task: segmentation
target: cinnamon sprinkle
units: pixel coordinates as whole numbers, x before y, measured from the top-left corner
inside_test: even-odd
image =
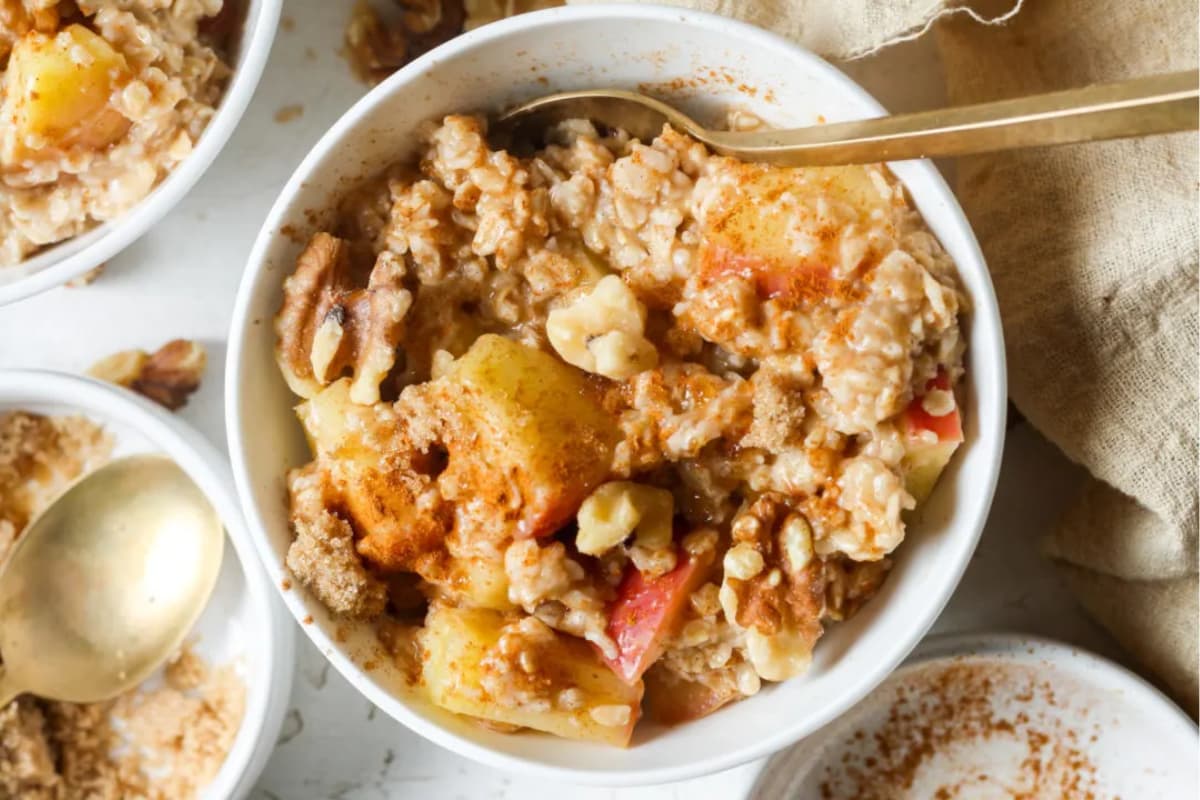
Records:
[[[1098,787],[1096,768],[1083,749],[1077,733],[1050,714],[1040,713],[1040,709],[1061,707],[1051,685],[1032,668],[1016,665],[1003,665],[965,657],[948,665],[926,669],[889,690],[893,695],[885,720],[872,732],[857,729],[852,736],[853,744],[836,763],[826,763],[820,786],[821,800],[899,800],[917,796],[945,800],[1000,794],[1018,800],[1110,800]],[[997,769],[994,762],[963,763],[963,753],[990,743],[1014,749],[1020,760],[1014,769]],[[931,764],[938,759],[953,759],[956,774],[949,782],[931,787]]]

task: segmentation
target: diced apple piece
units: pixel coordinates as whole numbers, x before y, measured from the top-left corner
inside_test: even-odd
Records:
[[[495,509],[494,518],[504,520],[512,537],[535,537],[551,533],[574,515],[584,499],[607,475],[616,438],[615,426],[600,404],[583,373],[548,354],[496,335],[483,335],[450,368],[445,378],[462,389],[456,399],[458,423],[447,435],[449,481],[470,492],[472,501]]]
[[[819,196],[842,204],[850,210],[848,224],[894,202],[890,190],[885,194],[871,173],[880,168],[857,166],[781,170],[749,164],[737,167],[739,173],[707,214],[700,251],[700,273],[711,281],[731,274],[752,282],[760,296],[791,304],[819,300],[838,290],[834,267],[842,260],[837,237],[844,223],[823,219],[818,206],[803,206],[803,198]]]
[[[928,498],[946,465],[964,439],[959,412],[948,375],[941,369],[936,376],[928,382],[922,395],[915,398],[901,414],[900,425],[906,448],[904,463],[906,489],[920,505]]]
[[[296,408],[315,455],[327,458],[338,495],[337,502],[359,536],[356,545],[359,553],[374,565],[388,571],[415,569],[423,556],[439,549],[451,525],[450,510],[437,493],[432,473],[436,472],[436,454],[419,452],[409,444],[403,422],[387,405],[361,406],[350,399],[351,379],[342,377]]]
[[[531,617],[523,620],[491,610],[434,606],[428,615],[422,638],[424,649],[423,682],[435,704],[447,710],[496,723],[534,729],[563,737],[627,747],[640,712],[643,685],[629,686],[610,671],[586,642],[555,632]],[[504,653],[514,649],[520,654],[510,660]],[[533,667],[531,672],[524,671],[523,664]]]
[[[508,595],[509,581],[502,560],[495,558],[456,558],[451,561],[445,583],[441,587],[467,605],[501,611],[508,611],[516,608],[515,604],[510,601]]]
[[[674,570],[656,578],[648,579],[631,564],[617,591],[617,597],[609,611],[608,635],[617,645],[617,656],[607,661],[616,674],[629,683],[636,683],[661,654],[666,641],[674,632],[690,596],[706,577],[712,557],[697,557],[681,552]]]
[[[6,94],[3,110],[4,124],[12,124],[16,133],[12,152],[5,154],[6,160],[21,161],[77,148],[99,151],[119,139],[129,127],[130,121],[110,104],[111,96],[131,78],[131,72],[123,55],[97,34],[79,24],[68,25],[53,37],[37,32],[28,33],[13,46],[6,75]]]
[[[654,665],[645,674],[645,704],[647,716],[654,721],[666,725],[674,725],[704,717],[740,696],[733,681],[717,689],[696,681],[689,680],[660,665]]]

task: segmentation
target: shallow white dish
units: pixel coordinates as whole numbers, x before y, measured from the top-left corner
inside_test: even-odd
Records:
[[[86,378],[46,371],[0,370],[0,412],[19,410],[58,415],[81,414],[101,425],[114,437],[116,455],[155,451],[169,456],[185,470],[214,505],[227,531],[226,545],[216,589],[191,635],[197,651],[212,664],[235,663],[246,686],[246,702],[242,725],[219,773],[201,796],[202,800],[240,800],[248,795],[275,746],[290,692],[294,658],[294,629],[268,584],[245,531],[223,459],[207,441],[162,409],[125,390]]]
[[[273,42],[280,14],[281,0],[248,0],[230,81],[216,111],[191,154],[145,198],[126,213],[85,233],[44,249],[19,264],[0,268],[0,306],[28,297],[71,280],[104,263],[143,235],[178,203],[211,165],[232,134],[256,89]]]
[[[292,271],[300,236],[328,218],[334,200],[349,186],[413,152],[418,124],[449,112],[491,109],[559,89],[611,86],[638,87],[661,95],[710,121],[731,104],[753,111],[772,124],[809,124],[820,115],[831,121],[880,115],[883,109],[839,71],[793,44],[755,28],[710,15],[649,6],[581,6],[524,15],[465,34],[412,63],[359,102],[325,135],[293,175],[268,217],[252,251],[234,311],[226,378],[229,444],[237,485],[251,534],[276,585],[291,585],[283,563],[290,538],[284,473],[311,457],[291,409],[296,402],[274,366],[272,320],[280,305],[282,280]],[[630,750],[620,750],[534,735],[507,736],[487,730],[435,708],[406,690],[400,676],[379,660],[372,632],[334,619],[301,587],[284,591],[285,601],[311,639],[345,677],[386,713],[437,743],[494,766],[574,782],[627,785],[677,780],[731,767],[781,749],[832,720],[881,682],[923,636],[950,596],[975,548],[994,490],[1003,442],[1006,395],[1003,344],[993,290],[975,239],[952,194],[931,163],[911,162],[893,165],[932,228],[957,262],[975,309],[968,323],[969,356],[966,441],[899,553],[898,565],[881,594],[853,621],[832,627],[817,647],[811,673],[701,720],[669,730],[641,727]]]
[[[1061,643],[1018,635],[969,635],[930,638],[876,691],[837,721],[768,762],[752,795],[752,799],[826,797],[832,800],[850,800],[861,795],[859,775],[870,774],[870,790],[897,800],[966,795],[983,800],[1016,796],[1054,798],[1067,795],[1074,780],[1078,797],[1182,798],[1200,795],[1195,756],[1200,742],[1195,724],[1173,703],[1143,679],[1110,661]],[[897,698],[907,692],[899,707],[911,707],[915,687],[939,674],[963,677],[968,670],[990,679],[991,691],[957,716],[958,723],[966,723],[983,709],[1000,723],[989,727],[989,736],[974,736],[968,724],[959,724],[968,734],[932,748],[905,772],[912,786],[890,785],[882,774],[888,758],[880,754],[874,736],[884,730]],[[929,741],[930,714],[923,714],[915,725],[903,727],[909,741]],[[860,770],[868,757],[877,766],[873,772]]]

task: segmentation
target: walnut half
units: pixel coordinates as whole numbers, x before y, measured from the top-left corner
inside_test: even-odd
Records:
[[[404,319],[412,302],[412,294],[401,285],[406,266],[400,260],[383,253],[372,269],[365,288],[355,287],[347,242],[323,232],[315,234],[297,260],[296,271],[284,282],[284,301],[275,321],[277,362],[292,391],[306,399],[348,372],[352,374],[351,401],[365,405],[380,401],[379,386],[395,364],[396,352],[404,332]]]
[[[98,361],[88,371],[89,375],[130,389],[171,410],[176,410],[184,406],[189,398],[198,388],[207,363],[207,355],[204,346],[192,340],[177,339],[169,342],[151,354],[141,350],[121,351]]]

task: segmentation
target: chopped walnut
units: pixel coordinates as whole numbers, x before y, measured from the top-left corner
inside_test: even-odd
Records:
[[[277,361],[291,389],[307,399],[348,371],[354,375],[349,397],[357,404],[370,404],[380,401],[380,385],[395,364],[396,353],[404,332],[404,321],[413,297],[402,285],[406,267],[400,259],[380,257],[371,271],[365,288],[354,287],[348,247],[345,242],[325,232],[315,234],[299,257],[296,272],[284,282],[284,302],[275,320]]]
[[[780,681],[800,674],[807,668],[813,647],[822,632],[820,619],[824,609],[825,575],[821,560],[812,558],[812,533],[807,521],[795,512],[784,514],[786,508],[775,496],[764,495],[737,515],[731,529],[733,544],[724,557],[724,577],[719,596],[727,620],[746,631],[747,657],[761,679]]]
[[[462,0],[466,13],[466,18],[463,25],[464,30],[470,30],[495,21],[519,14],[564,5],[563,0]]]
[[[614,379],[625,379],[657,365],[658,352],[644,336],[646,308],[619,276],[607,275],[580,294],[569,304],[551,311],[546,322],[546,332],[551,345],[563,360],[582,369]]]
[[[396,0],[400,13],[382,14],[368,0],[360,0],[353,9],[345,31],[346,54],[355,75],[365,82],[377,83],[413,59],[459,34],[463,29],[465,14],[462,0]]]
[[[564,0],[394,0],[395,9],[382,14],[376,6],[366,0],[360,0],[353,9],[345,31],[346,55],[356,76],[365,82],[378,83],[410,61],[461,33],[504,18],[531,11],[561,6]]]
[[[177,339],[169,342],[152,354],[139,350],[121,351],[98,361],[88,371],[89,375],[130,389],[171,410],[176,410],[186,405],[188,399],[198,388],[207,363],[207,355],[204,346],[191,340]]]

